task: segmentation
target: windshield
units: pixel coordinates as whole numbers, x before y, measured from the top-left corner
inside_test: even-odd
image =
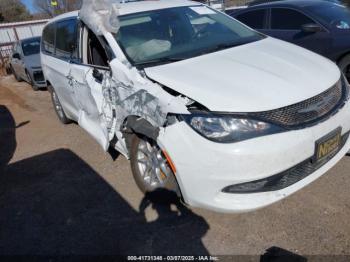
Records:
[[[40,38],[34,38],[36,39],[27,40],[23,41],[22,44],[22,48],[24,56],[34,55],[35,54],[39,54],[40,52]]]
[[[196,6],[180,7],[149,11],[119,17],[121,28],[115,36],[117,41],[133,65],[140,66],[151,66],[157,64],[181,60],[231,47],[248,43],[262,39],[262,35],[244,26],[235,20],[221,13],[202,5]]]
[[[329,24],[335,25],[337,28],[342,29],[350,29],[350,13],[349,9],[344,6],[336,4],[332,4],[334,5],[316,6],[310,6],[308,9],[313,13],[320,17],[323,21]]]

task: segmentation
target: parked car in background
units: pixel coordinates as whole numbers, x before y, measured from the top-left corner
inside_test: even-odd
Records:
[[[41,65],[40,54],[40,47],[41,39],[42,38],[38,37],[24,39],[18,42],[14,45],[13,50],[12,56],[10,60],[10,66],[11,70],[17,81],[25,80],[32,86],[33,90],[37,91],[41,88],[46,88],[46,81],[43,74]]]
[[[256,5],[268,3],[280,1],[285,1],[283,0],[255,0],[250,2],[246,5],[249,6],[254,6]],[[338,0],[322,0],[325,1],[332,2],[338,4],[342,4],[342,2]]]
[[[187,204],[223,212],[246,212],[270,205],[296,192],[323,175],[339,161],[350,148],[350,114],[349,85],[337,66],[326,58],[289,43],[265,36],[212,8],[196,2],[179,0],[156,0],[131,2],[96,10],[91,10],[98,1],[86,1],[81,11],[57,16],[47,24],[43,31],[41,54],[44,73],[49,85],[54,107],[61,122],[75,121],[99,143],[106,152],[112,146],[130,160],[132,172],[136,183],[144,193],[163,188],[177,192]],[[118,10],[119,16],[106,16],[109,10]],[[111,21],[118,22],[111,26]]]
[[[344,6],[330,2],[321,0],[286,0],[257,5],[243,9],[237,10],[230,10],[228,14],[254,29],[255,29],[265,34],[303,47],[320,54],[336,62],[346,75],[348,80],[350,79],[350,10]]]

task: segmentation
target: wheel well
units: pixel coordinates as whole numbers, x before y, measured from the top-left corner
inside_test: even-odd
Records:
[[[150,122],[143,118],[138,116],[130,116],[126,118],[124,122],[123,127],[130,131],[130,130],[134,133],[139,134],[145,136],[154,140],[156,140],[159,135],[159,127],[157,127],[153,126]]]
[[[153,126],[150,122],[143,118],[139,116],[134,115],[130,115],[124,119],[121,129],[122,132],[124,136],[128,148],[128,150],[130,145],[132,137],[133,134],[144,136],[156,141],[158,136],[159,136],[159,127],[157,127]]]

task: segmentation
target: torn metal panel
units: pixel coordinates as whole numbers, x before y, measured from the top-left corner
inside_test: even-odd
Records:
[[[139,71],[135,68],[130,68],[115,58],[110,64],[111,72],[105,72],[102,84],[103,99],[102,110],[102,117],[107,126],[110,140],[115,136],[119,139],[115,148],[128,158],[129,154],[125,139],[122,132],[125,121],[129,116],[134,116],[143,120],[138,123],[136,132],[139,132],[156,140],[159,134],[159,130],[163,129],[167,121],[168,113],[189,114],[186,106],[188,100],[179,96],[175,97],[167,92],[158,84],[154,83],[145,77],[141,75]]]
[[[138,134],[140,134],[150,138],[156,141],[159,135],[160,129],[159,127],[155,127],[150,124],[149,122],[142,118],[128,118],[128,120],[126,124],[126,127],[132,131]]]
[[[119,10],[119,2],[112,0],[84,0],[81,10],[79,12],[79,17],[94,33],[98,35],[102,35],[106,33],[106,32],[117,33],[120,26],[118,17],[119,13],[118,8]]]
[[[106,74],[103,85],[104,95],[107,104],[115,105],[116,114],[118,117],[117,123],[119,128],[121,127],[125,118],[129,116],[136,116],[141,117],[148,121],[155,127],[161,127],[165,124],[168,113],[174,113],[187,114],[189,113],[186,106],[186,100],[179,97],[175,97],[166,92],[157,84],[152,82],[144,77],[142,77],[136,68],[129,69],[115,58],[110,64],[112,71],[112,77]]]
[[[98,96],[98,90],[100,90],[100,86],[94,79],[92,75],[93,70],[87,67],[76,65],[74,65],[70,71],[68,78],[70,79],[69,84],[72,95],[74,97],[75,105],[79,113],[78,118],[78,122],[81,127],[87,131],[90,135],[96,139],[98,143],[102,146],[104,150],[108,149],[110,140],[113,139],[109,137],[108,128],[105,119],[101,117],[102,103],[103,99]]]

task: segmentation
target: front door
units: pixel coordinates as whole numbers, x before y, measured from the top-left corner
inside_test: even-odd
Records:
[[[265,33],[271,36],[282,40],[287,41],[305,48],[322,55],[325,55],[330,47],[331,41],[331,37],[329,32],[325,29],[319,32],[306,32],[302,30],[303,25],[310,24],[318,24],[314,20],[302,13],[296,10],[285,8],[271,8],[270,28]],[[320,25],[322,28],[324,27]]]
[[[71,64],[70,74],[69,74],[72,96],[74,103],[78,110],[78,124],[91,135],[102,147],[106,151],[108,150],[110,138],[109,136],[108,129],[103,112],[103,103],[104,103],[102,82],[104,77],[108,72],[105,70],[98,69],[87,65]]]

